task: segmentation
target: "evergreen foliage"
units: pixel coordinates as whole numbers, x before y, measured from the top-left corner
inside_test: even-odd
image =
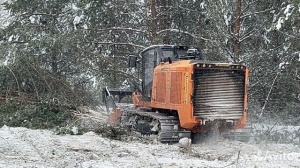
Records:
[[[3,7],[9,12],[9,21],[7,25],[2,25],[0,31],[0,58],[2,63],[0,69],[1,106],[4,105],[1,114],[12,113],[17,109],[16,103],[24,109],[31,107],[38,111],[41,102],[45,98],[58,100],[60,104],[69,106],[92,105],[99,104],[100,89],[105,86],[114,87],[127,87],[128,79],[138,81],[137,72],[130,71],[127,67],[127,58],[129,54],[136,54],[148,45],[166,43],[192,46],[202,49],[207,60],[231,62],[240,62],[246,64],[251,69],[250,94],[250,106],[265,107],[265,112],[275,115],[287,115],[298,116],[300,96],[299,76],[299,57],[300,53],[299,36],[300,21],[299,23],[300,6],[298,0],[288,1],[265,1],[237,0],[233,1],[223,0],[218,1],[208,0],[193,1],[183,0],[153,0],[149,1],[133,0],[79,0],[75,1],[67,0],[13,0],[3,3]],[[51,113],[52,107],[45,111]],[[13,107],[6,103],[13,103]],[[241,7],[240,14],[237,10]],[[34,101],[35,106],[31,106]]]

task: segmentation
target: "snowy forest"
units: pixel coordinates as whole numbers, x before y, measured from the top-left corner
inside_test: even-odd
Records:
[[[300,37],[300,0],[270,0],[264,1],[252,0],[152,0],[24,0],[2,1],[0,36],[0,49],[1,69],[0,74],[1,100],[0,109],[1,117],[0,125],[7,124],[13,126],[18,119],[23,121],[29,112],[39,116],[54,111],[56,115],[64,108],[70,109],[82,106],[95,106],[101,104],[101,91],[103,87],[119,88],[128,86],[128,80],[137,80],[138,76],[127,68],[127,59],[129,55],[136,55],[145,48],[154,44],[171,44],[193,46],[201,49],[206,60],[223,62],[240,63],[247,65],[250,69],[249,104],[249,113],[254,116],[265,116],[277,118],[285,118],[293,124],[299,123],[300,97],[300,45],[297,41]],[[9,113],[13,113],[14,121],[9,118]],[[39,125],[39,127],[48,127],[51,125]],[[67,117],[62,112],[60,118]]]

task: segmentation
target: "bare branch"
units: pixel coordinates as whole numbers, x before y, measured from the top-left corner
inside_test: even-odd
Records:
[[[250,31],[241,37],[240,36],[239,42],[241,42],[252,36],[253,34],[256,30],[255,29],[251,31]]]
[[[112,45],[127,45],[140,48],[146,48],[145,46],[131,43],[122,43],[106,42],[98,42],[92,41],[88,41],[86,42],[82,42],[85,43],[90,43],[97,44]],[[22,44],[27,43],[29,42],[19,41],[12,41],[9,43],[16,44]],[[82,44],[80,43],[74,43],[77,44]]]
[[[242,19],[246,17],[250,17],[249,16],[261,13],[263,13],[273,10],[273,8],[269,8],[271,9],[268,9],[261,11],[250,13],[251,14],[242,15],[241,18]]]
[[[18,89],[18,93],[20,96],[20,88],[18,80],[15,74],[9,66],[4,66],[9,69],[10,73],[11,72],[15,79]]]
[[[199,11],[187,8],[183,7],[179,5],[178,7],[185,10],[186,11],[199,12]],[[174,8],[174,7],[173,6],[173,8]]]
[[[110,45],[127,45],[136,47],[140,48],[144,48],[146,47],[141,45],[130,43],[121,43],[107,42],[99,42],[91,41],[89,42],[84,42],[87,43],[101,44]]]
[[[199,39],[206,40],[206,41],[210,40],[202,37],[197,36],[186,31],[182,31],[178,29],[165,29],[163,30],[162,30],[156,33],[159,34],[157,35],[167,32],[174,32],[188,35],[194,38]]]
[[[132,79],[136,79],[138,78],[133,76],[133,75],[120,70],[112,69],[101,69],[101,71],[106,73],[110,72],[111,74],[111,72],[120,74],[125,77],[128,78]]]
[[[278,77],[278,75],[281,73],[278,72],[275,77],[270,88],[267,96],[264,103],[263,108],[262,106],[261,112],[259,116],[260,119],[263,114],[268,101],[273,88],[276,81]]]
[[[144,30],[131,28],[121,27],[112,27],[110,28],[96,29],[83,29],[81,30],[86,30],[101,31],[112,31],[110,30],[115,31],[124,31],[122,30],[127,31],[131,31],[143,33],[148,33],[148,32]]]

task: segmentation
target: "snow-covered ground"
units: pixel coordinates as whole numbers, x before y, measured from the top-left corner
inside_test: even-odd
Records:
[[[172,145],[152,143],[142,143],[135,141],[128,142],[112,140],[90,132],[80,135],[57,135],[53,132],[49,130],[32,130],[25,128],[11,128],[4,125],[0,130],[0,167],[81,167],[85,168],[102,167],[198,167],[299,167],[300,163],[300,150],[298,145],[292,144],[254,143],[250,144],[234,141],[223,140],[217,141],[207,141],[197,144],[192,144],[192,152],[183,152],[178,145]]]
[[[15,128],[4,126],[0,129],[0,168],[25,167],[67,167],[71,168],[76,167],[88,168],[103,167],[128,167],[132,168],[139,167],[233,167],[288,167],[300,167],[300,154],[299,141],[294,140],[299,132],[300,127],[290,126],[281,126],[273,124],[253,124],[253,131],[255,136],[250,143],[246,143],[235,141],[231,141],[214,137],[207,138],[196,144],[192,144],[191,152],[181,149],[178,144],[171,145],[158,143],[150,140],[142,140],[131,135],[119,141],[110,139],[97,134],[93,132],[88,132],[82,135],[57,135],[57,131],[47,130],[35,130],[19,127]],[[90,110],[81,110],[80,115],[82,119],[78,126],[86,128],[91,127],[98,127],[98,125],[105,122],[109,114]],[[274,136],[282,138],[275,141],[267,137]],[[290,143],[281,139],[291,139]]]
[[[255,137],[256,135],[256,139],[265,140],[274,142],[279,143],[291,143],[295,144],[300,145],[300,126],[285,125],[277,124],[279,123],[265,124],[267,123],[261,124],[256,123],[252,125],[254,132]]]

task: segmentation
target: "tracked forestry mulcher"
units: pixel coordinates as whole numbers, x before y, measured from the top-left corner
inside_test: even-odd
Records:
[[[129,127],[138,132],[148,135],[152,134],[156,135],[161,142],[177,142],[184,137],[191,137],[195,134],[200,133],[207,133],[217,124],[220,131],[239,129],[246,126],[247,110],[247,88],[249,84],[248,73],[248,69],[245,65],[204,61],[200,50],[191,48],[185,46],[163,45],[157,45],[149,47],[142,51],[139,57],[141,61],[137,62],[138,57],[132,56],[129,57],[129,67],[136,67],[139,62],[141,69],[141,90],[132,92],[128,91],[104,89],[103,93],[104,101],[108,101],[114,95],[121,97],[132,93],[133,106],[119,106],[113,102],[113,112],[108,120],[110,124],[118,124],[124,126]]]

